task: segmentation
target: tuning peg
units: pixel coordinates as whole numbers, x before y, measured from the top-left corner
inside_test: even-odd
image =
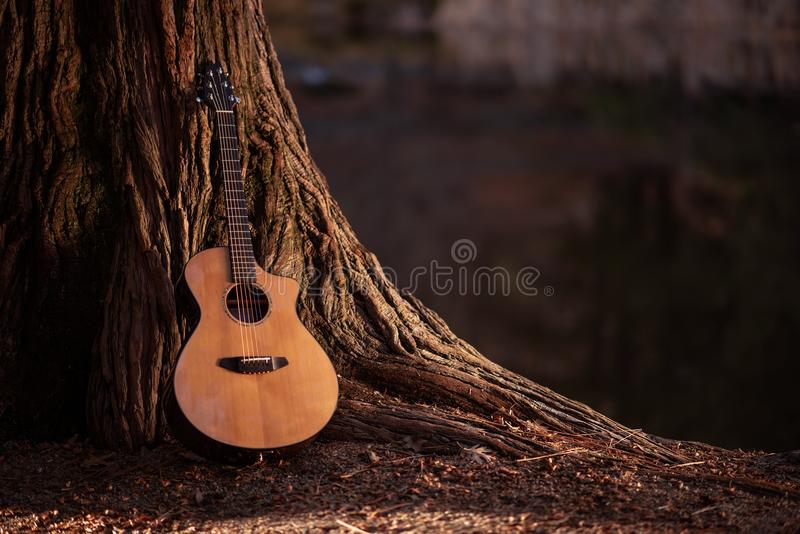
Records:
[[[223,70],[220,66],[217,71],[219,75],[220,74],[223,74]]]
[[[235,101],[237,104],[240,103],[241,100],[240,97],[236,97],[235,100]]]
[[[201,103],[202,102],[202,98],[198,96],[199,97],[195,97],[197,98],[195,99],[197,103]]]

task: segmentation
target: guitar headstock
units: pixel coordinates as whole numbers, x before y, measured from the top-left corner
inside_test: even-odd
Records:
[[[197,94],[196,101],[200,103],[204,102],[216,111],[232,111],[236,104],[240,103],[240,98],[235,95],[233,86],[228,79],[228,75],[219,63],[215,62],[206,64],[197,76]]]

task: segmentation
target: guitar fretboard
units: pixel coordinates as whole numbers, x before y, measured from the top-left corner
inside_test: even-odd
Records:
[[[255,260],[249,223],[247,206],[242,173],[238,140],[236,133],[235,114],[231,111],[221,110],[216,113],[224,188],[225,201],[228,225],[229,241],[233,278],[235,282],[255,282]]]

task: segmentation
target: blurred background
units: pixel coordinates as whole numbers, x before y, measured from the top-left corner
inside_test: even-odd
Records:
[[[265,4],[273,37],[316,161],[363,243],[406,284],[414,268],[435,261],[455,267],[450,245],[462,238],[476,243],[477,258],[468,266],[502,266],[513,272],[530,265],[540,270],[538,295],[438,295],[425,285],[414,293],[444,317],[455,332],[492,359],[562,393],[581,400],[632,427],[674,438],[705,441],[724,446],[773,450],[800,449],[800,367],[796,335],[800,332],[800,180],[800,2],[771,0],[271,0]]]

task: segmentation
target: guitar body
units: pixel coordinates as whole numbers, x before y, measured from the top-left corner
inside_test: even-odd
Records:
[[[338,385],[335,370],[324,351],[299,320],[296,309],[299,286],[295,280],[267,273],[256,264],[254,283],[233,283],[230,254],[227,246],[205,250],[193,257],[186,265],[182,281],[199,311],[199,320],[182,347],[166,396],[166,411],[173,434],[185,444],[204,456],[231,462],[246,462],[257,458],[258,453],[286,451],[313,438],[329,421],[337,405]]]

